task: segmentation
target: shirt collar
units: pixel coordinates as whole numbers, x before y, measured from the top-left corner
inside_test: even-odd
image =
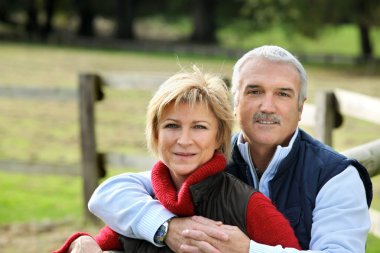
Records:
[[[276,161],[277,166],[286,156],[287,156],[292,148],[293,145],[297,135],[299,131],[299,128],[297,127],[295,132],[292,137],[288,145],[289,146],[282,147],[281,145],[277,145],[275,153],[271,161],[266,170],[266,171],[273,166],[273,161]],[[244,141],[242,132],[241,131],[238,137],[237,144],[240,152],[245,162],[251,166],[253,166],[252,162],[251,161],[250,151],[248,142]]]

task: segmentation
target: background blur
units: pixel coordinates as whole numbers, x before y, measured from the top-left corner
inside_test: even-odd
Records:
[[[160,81],[146,85],[143,78],[150,76],[162,81],[182,68],[195,64],[206,70],[230,77],[233,64],[246,50],[265,44],[275,44],[286,48],[299,57],[304,64],[309,76],[309,94],[307,102],[312,104],[318,91],[339,88],[378,98],[380,94],[380,2],[376,0],[303,1],[299,0],[175,0],[152,1],[148,0],[117,0],[111,1],[85,0],[0,0],[0,242],[1,252],[39,252],[56,250],[72,232],[81,230],[95,233],[103,225],[85,222],[82,188],[78,96],[79,73],[126,74],[136,81],[117,89],[105,88],[105,99],[96,104],[96,131],[98,151],[128,154],[138,162],[152,159],[146,150],[144,133],[146,105]],[[345,116],[343,125],[334,131],[333,148],[342,151],[380,138],[380,128],[378,124]],[[107,177],[124,172],[151,168],[133,164],[112,165],[107,168]],[[380,180],[378,176],[373,178],[375,198],[372,207],[380,211]],[[370,234],[367,252],[378,252],[380,239]],[[307,125],[301,126],[313,135],[315,130]]]

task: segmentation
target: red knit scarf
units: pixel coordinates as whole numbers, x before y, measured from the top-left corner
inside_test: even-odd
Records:
[[[226,163],[224,156],[220,153],[215,153],[211,160],[210,160],[194,171],[183,183],[179,191],[176,188],[170,175],[168,167],[160,161],[155,164],[152,170],[151,179],[154,192],[157,198],[163,205],[166,208],[170,211],[179,216],[190,216],[194,215],[194,207],[193,205],[189,187],[199,182],[208,177],[216,174],[224,170]]]

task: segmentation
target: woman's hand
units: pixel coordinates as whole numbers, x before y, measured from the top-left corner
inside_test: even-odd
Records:
[[[227,233],[220,229],[222,223],[218,221],[214,221],[203,217],[197,216],[181,218],[174,218],[170,221],[168,233],[165,242],[169,247],[169,248],[178,253],[191,252],[203,252],[201,251],[186,251],[188,247],[186,246],[191,246],[195,242],[198,244],[206,244],[202,247],[208,248],[210,250],[205,252],[212,252],[219,253],[219,251],[213,251],[212,247],[209,247],[207,241],[213,241],[211,240],[222,241],[228,241],[229,237]],[[188,235],[188,233],[195,234],[194,236],[203,240],[199,240],[195,239]]]
[[[202,229],[187,229],[182,232],[182,236],[186,239],[182,241],[183,242],[178,252],[185,253],[232,253],[237,252],[245,253],[249,252],[250,239],[237,227],[235,226],[224,225],[220,224],[215,227],[213,224],[214,221],[201,217],[193,217],[192,220],[203,225]],[[214,229],[218,229],[216,234]]]

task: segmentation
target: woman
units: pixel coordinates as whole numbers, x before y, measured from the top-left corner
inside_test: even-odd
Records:
[[[149,148],[159,159],[152,169],[151,178],[155,196],[167,209],[179,216],[200,215],[214,220],[218,220],[225,224],[237,226],[253,240],[268,245],[278,245],[300,249],[299,244],[289,223],[286,219],[265,196],[228,174],[223,172],[230,152],[230,143],[233,121],[233,117],[227,88],[222,79],[214,75],[204,74],[197,68],[193,66],[193,72],[184,72],[176,74],[162,84],[149,103],[147,115],[146,137]],[[124,252],[173,252],[167,247],[158,247],[146,241],[128,238],[118,235],[106,226],[94,240],[82,233],[78,233],[72,236],[58,252],[84,252],[88,252],[84,247],[94,247],[100,252],[104,250],[117,250],[124,249]]]

